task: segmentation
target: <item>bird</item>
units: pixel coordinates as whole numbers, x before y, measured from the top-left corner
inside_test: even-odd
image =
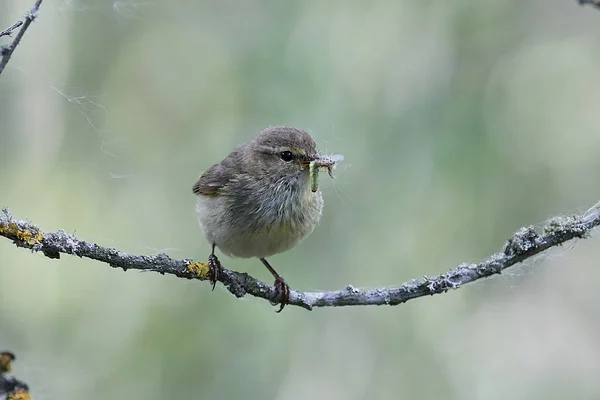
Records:
[[[210,280],[214,290],[222,265],[215,253],[216,247],[225,255],[235,258],[258,258],[275,279],[274,284],[280,307],[276,312],[281,312],[289,301],[290,287],[266,259],[294,248],[313,232],[321,217],[324,203],[321,190],[311,191],[310,163],[321,159],[315,141],[305,130],[287,126],[274,126],[262,130],[250,141],[236,147],[220,162],[209,167],[198,179],[191,190],[196,196],[196,214],[205,237],[212,249],[208,259]]]

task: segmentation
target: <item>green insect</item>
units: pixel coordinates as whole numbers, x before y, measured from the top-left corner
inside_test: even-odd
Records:
[[[319,167],[318,162],[319,161],[315,160],[309,163],[309,175],[311,184],[311,188],[312,192],[316,192],[318,189],[318,179]]]
[[[324,167],[328,169],[328,173],[332,179],[333,177],[332,172],[336,164],[344,159],[344,157],[340,155],[334,155],[330,156],[323,156],[316,160],[313,160],[309,165],[309,175],[311,186],[312,193],[318,191],[318,178],[319,168]]]

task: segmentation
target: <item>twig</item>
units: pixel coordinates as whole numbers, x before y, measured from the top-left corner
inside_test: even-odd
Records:
[[[6,395],[6,399],[30,400],[32,399],[28,391],[28,385],[21,381],[13,377],[6,376],[6,374],[10,372],[12,368],[12,363],[15,359],[15,355],[10,352],[4,351],[0,351],[0,396]]]
[[[590,4],[598,8],[600,8],[600,0],[578,0],[578,2],[581,6],[582,5]]]
[[[10,27],[0,32],[0,37],[7,36],[11,36],[13,30],[14,30],[23,24],[23,21],[19,20]]]
[[[23,25],[10,45],[3,47],[1,52],[2,56],[0,60],[0,75],[4,69],[28,28],[38,15],[40,5],[43,0],[36,0],[36,1],[30,11],[26,14],[24,18],[24,22],[19,21],[9,28],[1,32],[4,34],[0,36],[10,35],[11,32],[19,26]]]
[[[290,291],[290,304],[310,310],[315,307],[373,305],[397,305],[415,298],[446,292],[485,277],[489,277],[550,248],[564,243],[575,238],[586,238],[592,229],[600,224],[600,202],[580,216],[554,218],[538,233],[534,227],[524,227],[507,240],[502,252],[493,255],[486,260],[477,264],[463,264],[439,276],[415,279],[396,288],[359,289],[349,285],[343,290],[327,292],[302,292]],[[209,279],[208,266],[204,263],[191,260],[175,260],[164,254],[148,256],[127,254],[116,249],[103,247],[93,243],[82,241],[62,230],[55,232],[43,232],[36,226],[28,222],[16,220],[12,217],[8,210],[4,209],[0,214],[0,235],[12,240],[18,247],[28,248],[36,252],[40,251],[49,258],[59,258],[61,253],[74,255],[104,262],[115,268],[144,270],[174,275],[183,278],[205,280]],[[277,303],[279,299],[273,286],[264,283],[246,274],[224,269],[218,278],[234,296],[241,297],[247,294]]]

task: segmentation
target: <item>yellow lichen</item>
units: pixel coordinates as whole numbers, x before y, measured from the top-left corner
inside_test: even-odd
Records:
[[[28,230],[20,229],[16,223],[11,222],[7,225],[0,225],[0,233],[5,234],[33,246],[33,245],[40,244],[44,237],[42,233],[38,231],[34,230],[32,231]]]
[[[26,391],[22,389],[18,389],[13,393],[8,395],[8,400],[33,400],[33,397]]]
[[[193,261],[189,263],[187,268],[187,272],[195,275],[199,277],[208,277],[209,273],[209,267],[207,263]]]
[[[8,352],[1,352],[0,355],[0,373],[7,373],[11,371],[11,366],[12,360],[13,362],[15,358],[13,354]]]

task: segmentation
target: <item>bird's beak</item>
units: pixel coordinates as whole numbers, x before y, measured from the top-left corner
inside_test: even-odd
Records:
[[[315,155],[311,155],[307,156],[302,160],[299,163],[299,165],[306,167],[308,167],[312,161],[318,160],[322,157],[321,156],[317,154]]]

